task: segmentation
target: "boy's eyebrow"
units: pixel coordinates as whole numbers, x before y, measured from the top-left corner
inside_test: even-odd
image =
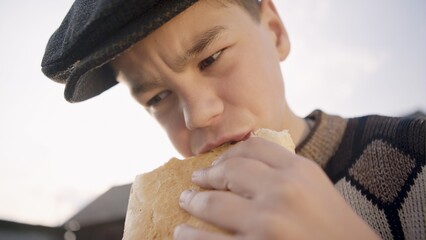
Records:
[[[159,86],[157,82],[148,80],[149,81],[143,80],[145,81],[138,81],[132,78],[133,77],[126,76],[123,72],[119,71],[116,78],[117,78],[118,82],[124,82],[128,84],[129,89],[132,96],[138,96],[138,95],[149,91]]]
[[[133,96],[137,96],[139,95],[147,92],[158,87],[159,86],[156,82],[150,81],[145,81],[134,85],[130,87],[131,93]]]
[[[187,50],[183,56],[179,56],[173,63],[172,67],[178,71],[182,71],[182,70],[188,63],[190,61],[200,54],[204,49],[210,45],[213,41],[217,39],[217,38],[226,28],[223,26],[214,26],[196,37],[193,46],[188,50]]]
[[[190,61],[197,56],[221,34],[226,28],[223,26],[214,26],[196,37],[193,46],[185,52],[185,54],[176,58],[176,60],[172,63],[172,67],[176,72],[181,72],[188,63]],[[159,86],[156,81],[145,80],[136,84],[130,88],[132,96],[138,96],[138,95],[149,91]]]

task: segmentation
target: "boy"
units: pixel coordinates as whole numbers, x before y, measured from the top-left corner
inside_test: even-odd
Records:
[[[66,82],[65,97],[72,102],[82,101],[99,94],[119,81],[129,86],[133,96],[164,128],[176,149],[184,156],[200,154],[228,142],[241,142],[217,160],[213,166],[194,172],[193,182],[212,191],[198,193],[190,189],[181,193],[180,206],[191,214],[231,232],[230,237],[182,225],[175,229],[175,239],[376,239],[380,237],[387,239],[425,239],[425,120],[421,118],[393,118],[374,116],[346,119],[316,111],[305,118],[297,117],[286,103],[279,62],[285,60],[290,50],[290,44],[283,24],[271,0],[246,0],[154,1],[100,1],[77,0],[59,29],[50,40],[42,63],[45,74],[58,81]],[[276,130],[289,129],[297,146],[297,156],[275,145],[257,138],[249,138],[251,132],[259,128],[268,128]]]

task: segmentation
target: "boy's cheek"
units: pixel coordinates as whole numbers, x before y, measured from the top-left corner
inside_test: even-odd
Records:
[[[186,127],[183,115],[179,115],[169,115],[165,117],[162,121],[157,120],[166,132],[167,135],[174,147],[182,156],[187,157],[193,155],[191,150],[190,137],[190,133]]]

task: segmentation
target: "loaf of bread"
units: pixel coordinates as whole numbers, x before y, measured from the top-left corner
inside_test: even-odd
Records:
[[[174,158],[170,160],[162,166],[148,173],[142,174],[136,177],[131,189],[125,223],[123,240],[167,240],[172,239],[173,233],[175,226],[184,223],[204,229],[208,229],[214,231],[223,231],[192,216],[180,208],[179,203],[179,197],[182,191],[189,189],[204,190],[191,182],[191,177],[193,172],[198,169],[210,166],[214,160],[226,150],[233,146],[228,144],[217,148],[209,152],[182,160]],[[278,132],[267,129],[260,129],[253,134],[281,145],[294,153],[295,146],[287,130]]]

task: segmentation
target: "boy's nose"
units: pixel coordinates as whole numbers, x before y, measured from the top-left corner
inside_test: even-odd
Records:
[[[220,116],[224,109],[223,103],[219,96],[216,95],[211,89],[205,88],[201,88],[185,97],[185,99],[183,102],[183,113],[186,126],[189,130],[194,130],[194,129],[207,127],[213,123]]]

